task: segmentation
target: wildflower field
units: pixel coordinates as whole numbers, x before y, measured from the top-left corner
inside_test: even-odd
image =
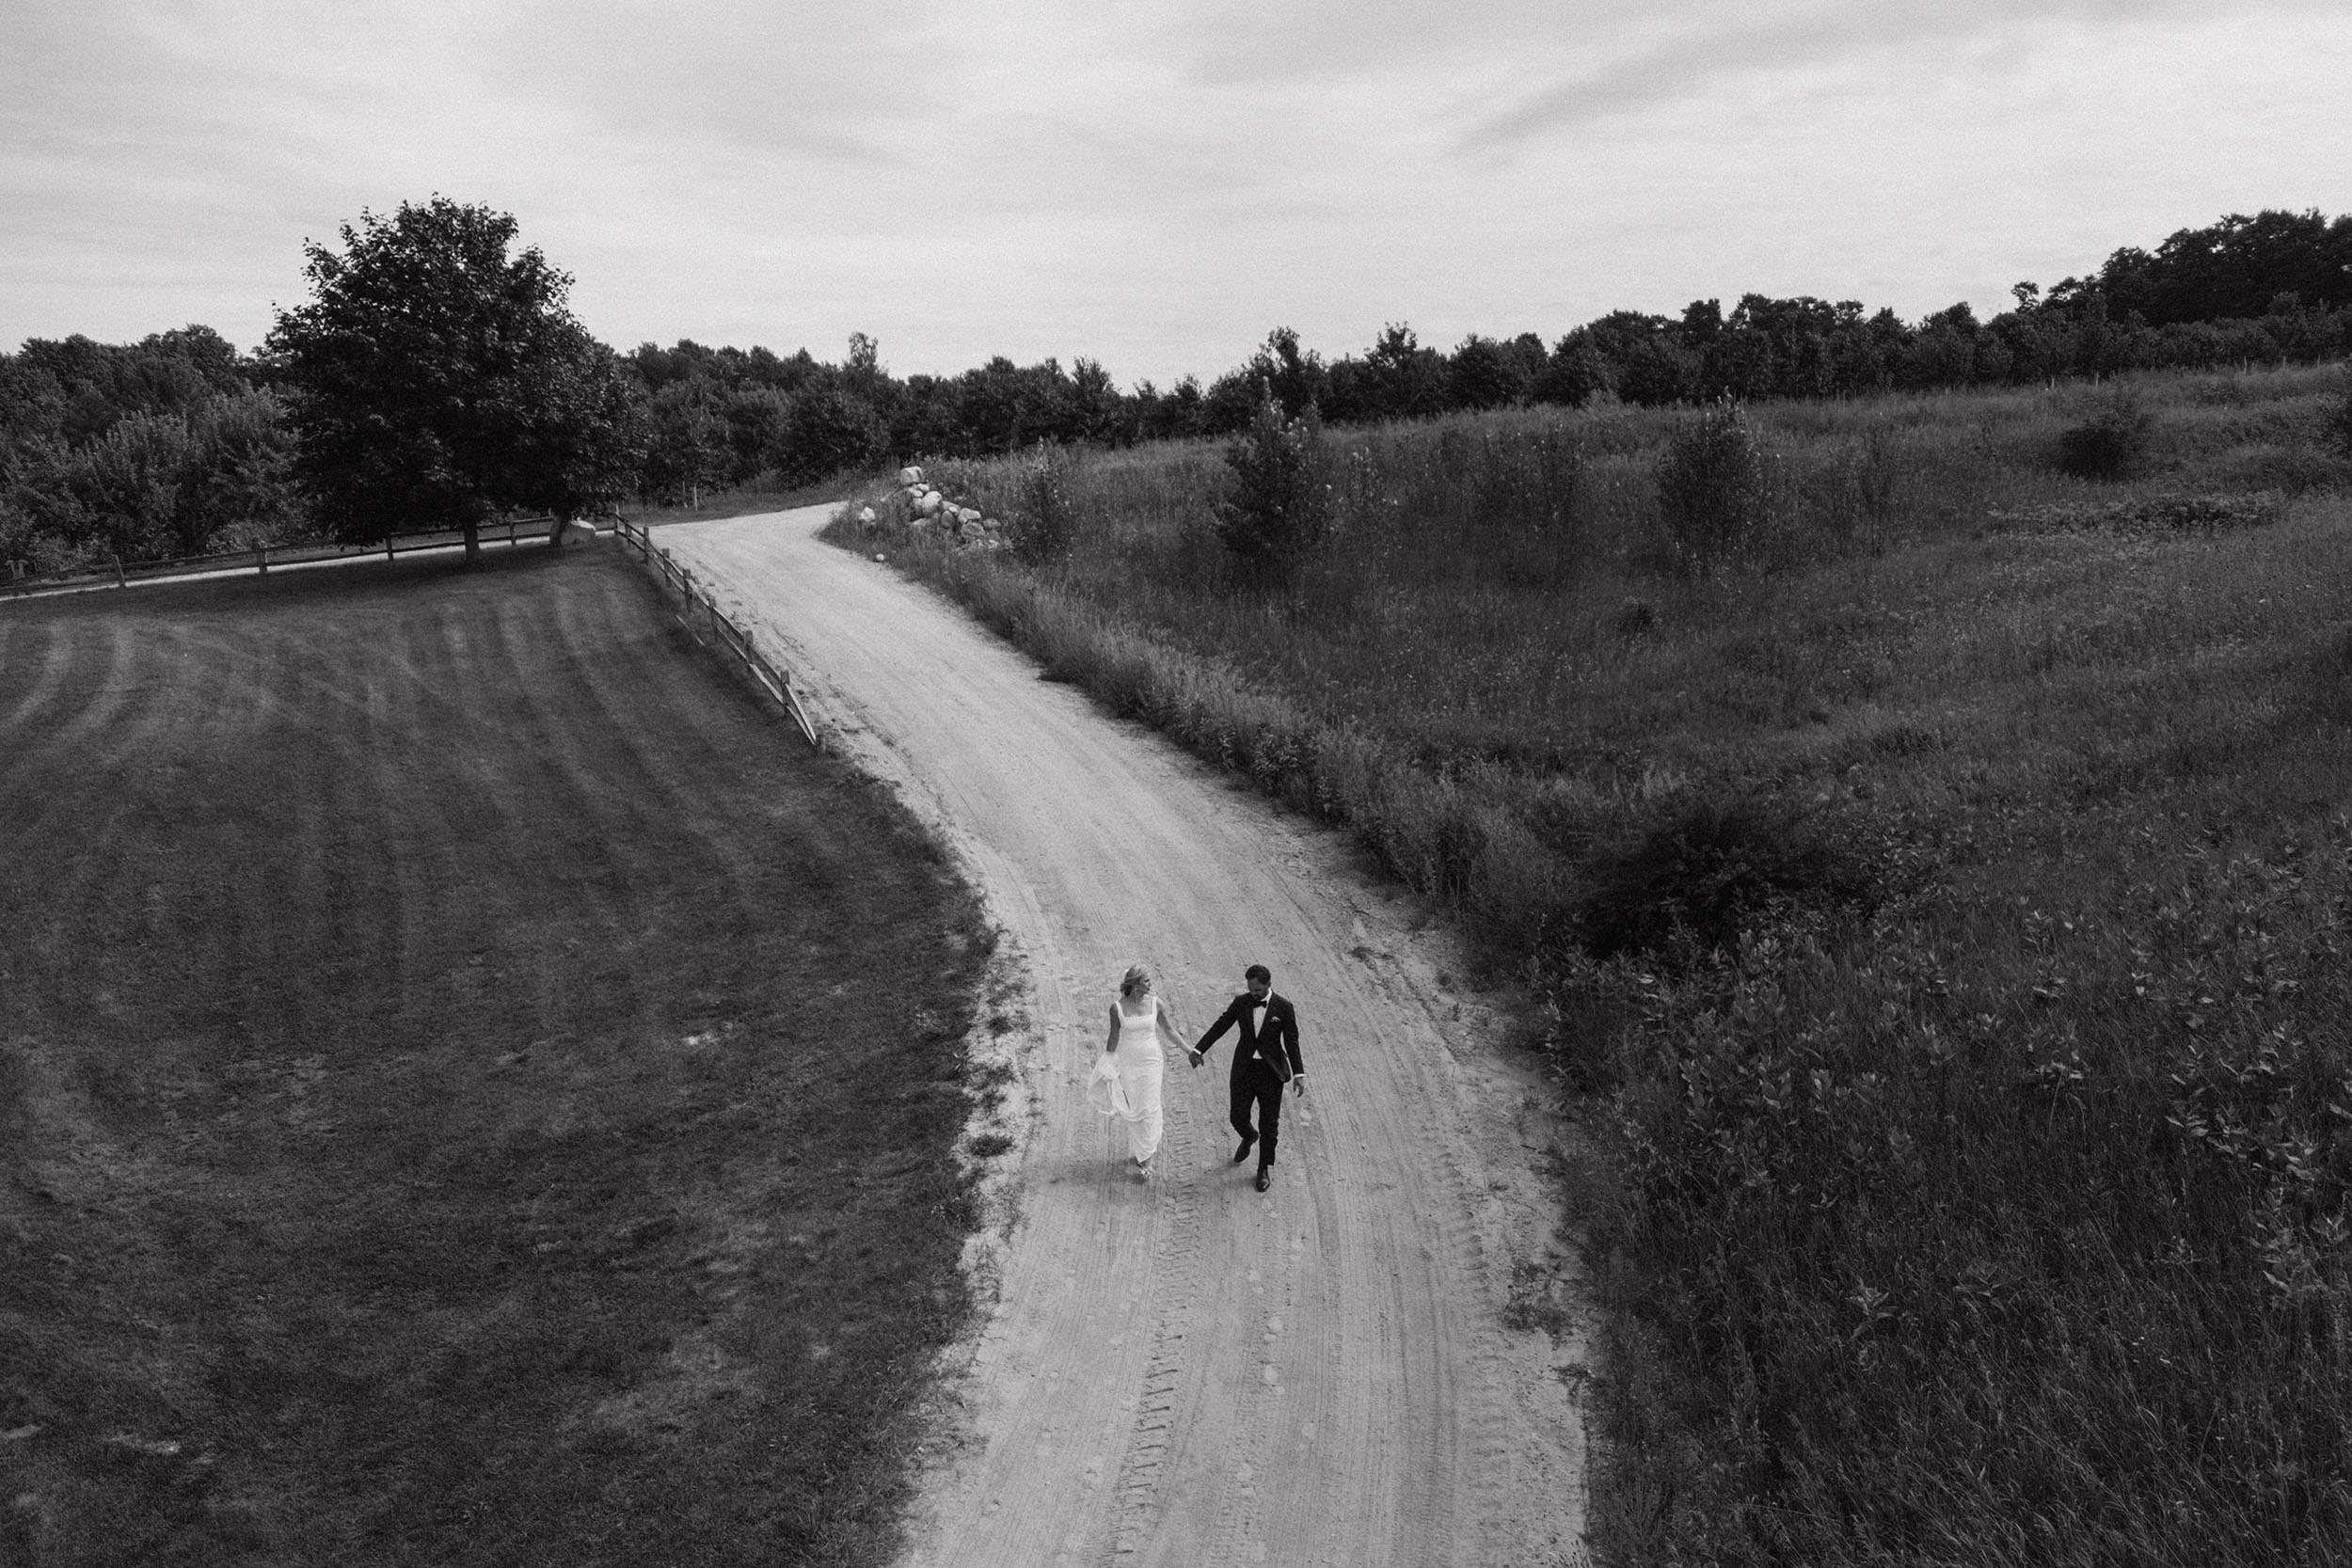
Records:
[[[1593,1546],[1607,1563],[2311,1563],[2352,1554],[2352,391],[2335,369],[1707,410],[1527,410],[1316,436],[1316,523],[1271,562],[1232,549],[1239,466],[1204,441],[933,466],[932,479],[1013,524],[1014,550],[964,549],[882,515],[834,533],[934,583],[1102,701],[1355,833],[1459,925],[1496,979],[1526,997],[1530,1038],[1587,1117],[1592,1153],[1562,1172],[1584,1228],[1605,1345]]]

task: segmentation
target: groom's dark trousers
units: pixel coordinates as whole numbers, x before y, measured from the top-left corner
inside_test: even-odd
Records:
[[[1256,1138],[1260,1167],[1271,1166],[1275,1162],[1285,1081],[1263,1062],[1253,1061],[1245,1064],[1237,1060],[1230,1075],[1231,1110],[1230,1120],[1242,1139]],[[1253,1127],[1252,1106],[1257,1114]]]
[[[1238,1029],[1238,1040],[1230,1074],[1231,1122],[1243,1140],[1256,1139],[1261,1169],[1274,1163],[1279,1141],[1280,1111],[1284,1085],[1303,1069],[1295,1008],[1287,999],[1270,991],[1261,1013],[1258,1000],[1246,990],[1238,995],[1200,1038],[1194,1049],[1204,1054],[1228,1029]]]

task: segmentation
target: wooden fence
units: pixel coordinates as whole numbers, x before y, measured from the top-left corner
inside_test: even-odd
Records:
[[[752,678],[784,707],[813,749],[824,751],[823,742],[783,666],[761,652],[749,634],[723,614],[707,590],[698,588],[688,570],[675,561],[668,550],[656,546],[644,526],[616,518],[615,535],[625,549],[633,548],[664,586],[679,594],[678,623],[699,642],[705,640],[696,623],[703,623],[718,645],[740,662]]]
[[[12,596],[72,591],[248,570],[263,575],[272,567],[343,561],[456,547],[465,542],[462,530],[446,530],[387,537],[382,543],[363,546],[329,544],[260,545],[235,551],[129,562],[112,557],[106,565],[43,574],[21,574],[11,565],[8,585]],[[555,521],[548,516],[509,517],[479,528],[478,539],[485,547],[502,544],[509,548],[551,538]]]
[[[106,568],[34,576],[12,575],[9,585],[14,595],[37,594],[247,570],[265,574],[271,566],[342,561],[450,547],[464,543],[462,531],[447,531],[388,537],[380,546],[350,546],[328,545],[279,546],[255,546],[250,550],[129,563],[114,559]],[[705,640],[697,622],[782,705],[812,747],[823,751],[820,736],[783,667],[759,651],[750,635],[721,612],[707,591],[698,590],[689,572],[652,542],[647,529],[615,515],[604,520],[624,549],[631,548],[681,600],[677,620],[698,642]],[[512,518],[483,528],[478,534],[485,546],[502,542],[507,547],[553,539],[555,520],[541,516]]]

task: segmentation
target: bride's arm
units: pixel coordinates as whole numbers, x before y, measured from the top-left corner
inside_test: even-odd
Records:
[[[1180,1037],[1173,1022],[1171,1006],[1167,997],[1162,995],[1157,1011],[1157,1022],[1158,1032],[1168,1044],[1179,1050],[1189,1053],[1190,1049]]]
[[[1110,1053],[1116,1051],[1120,1030],[1120,1010],[1117,1003],[1112,1003],[1108,1009],[1108,1023],[1104,1050],[1105,1053]]]

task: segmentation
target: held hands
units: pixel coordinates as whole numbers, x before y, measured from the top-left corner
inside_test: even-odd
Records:
[[[1201,1066],[1204,1057],[1201,1052],[1188,1048],[1186,1052],[1189,1061],[1189,1066],[1196,1069]]]

